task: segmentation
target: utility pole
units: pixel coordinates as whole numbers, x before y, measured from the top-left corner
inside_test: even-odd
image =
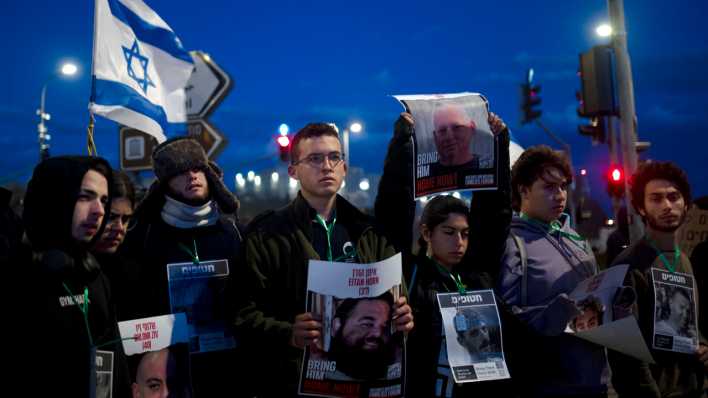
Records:
[[[632,75],[629,55],[627,49],[627,35],[625,27],[623,0],[608,0],[608,6],[611,24],[613,30],[612,43],[616,59],[617,90],[620,104],[621,138],[622,155],[625,179],[625,198],[631,243],[635,242],[643,236],[643,226],[631,203],[629,184],[630,177],[637,170],[636,140],[637,142],[635,110]]]
[[[620,165],[618,153],[618,132],[616,128],[616,121],[615,117],[610,115],[606,117],[607,121],[606,124],[608,133],[607,140],[609,151],[611,165]],[[614,196],[611,196],[614,220],[617,220],[619,216],[619,211],[621,207],[621,200]],[[628,192],[625,185],[625,195]]]
[[[37,115],[40,117],[40,121],[37,126],[38,133],[39,153],[39,161],[41,162],[50,156],[49,152],[51,136],[49,134],[45,122],[46,121],[50,120],[50,115],[45,112],[45,101],[48,82],[44,84],[41,92],[40,107],[37,111]]]

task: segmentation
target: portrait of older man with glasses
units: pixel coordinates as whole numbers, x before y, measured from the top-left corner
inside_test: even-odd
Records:
[[[476,169],[490,165],[480,165],[480,158],[473,152],[472,144],[476,134],[477,126],[475,122],[460,104],[453,103],[440,103],[433,112],[433,135],[435,146],[438,156],[438,162],[431,164],[430,175],[442,175],[460,169]]]
[[[289,176],[300,183],[300,190],[296,198],[286,207],[259,215],[251,223],[246,240],[246,262],[245,273],[237,290],[238,310],[236,326],[245,339],[244,344],[260,348],[256,360],[262,368],[255,372],[269,378],[258,384],[263,396],[296,397],[304,346],[315,343],[322,337],[322,319],[309,312],[304,312],[306,307],[308,263],[310,259],[344,262],[370,263],[386,259],[395,253],[394,248],[374,226],[372,218],[364,214],[337,193],[341,187],[347,170],[338,133],[333,125],[326,123],[310,123],[296,133],[291,145],[291,163],[288,168]],[[413,328],[413,316],[404,296],[394,303],[392,318],[397,330],[407,332]]]

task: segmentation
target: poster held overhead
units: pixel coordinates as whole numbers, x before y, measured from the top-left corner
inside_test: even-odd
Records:
[[[464,92],[453,94],[418,95],[402,95],[394,96],[415,119],[414,132],[414,147],[415,151],[414,172],[415,180],[414,189],[416,198],[434,193],[462,190],[496,189],[498,174],[498,143],[491,131],[488,121],[488,102],[482,94]]]

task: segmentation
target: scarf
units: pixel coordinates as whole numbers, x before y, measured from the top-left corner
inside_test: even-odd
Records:
[[[162,219],[169,225],[178,228],[184,229],[214,225],[219,217],[219,212],[215,203],[211,200],[200,206],[191,206],[174,199],[169,196],[165,195],[166,201],[163,207],[161,214]]]

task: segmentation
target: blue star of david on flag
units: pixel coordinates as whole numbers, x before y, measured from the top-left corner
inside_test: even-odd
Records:
[[[189,52],[185,50],[174,32],[164,20],[141,0],[95,0],[95,19],[93,53],[92,83],[89,107],[91,113],[152,135],[160,142],[166,140],[166,133],[172,124],[187,122],[185,89],[194,69],[194,62]]]
[[[148,74],[147,67],[149,62],[148,58],[140,53],[140,49],[137,40],[134,40],[133,46],[129,49],[124,46],[121,46],[123,50],[123,54],[126,60],[128,74],[132,79],[136,81],[141,88],[143,93],[147,94],[147,90],[149,86],[155,87]],[[138,77],[133,68],[133,58],[135,58],[139,63],[143,70],[142,78]]]

